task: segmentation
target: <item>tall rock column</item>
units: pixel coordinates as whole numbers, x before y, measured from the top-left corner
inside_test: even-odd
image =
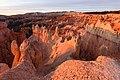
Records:
[[[20,57],[20,51],[18,46],[16,40],[13,40],[11,44],[11,52],[13,53],[14,57],[13,64],[12,62],[12,67],[14,67],[18,64]]]

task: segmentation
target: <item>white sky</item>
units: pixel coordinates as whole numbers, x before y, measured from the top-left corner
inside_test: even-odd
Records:
[[[57,11],[97,11],[112,10],[119,10],[120,8],[120,0],[0,0],[0,14],[8,15],[19,14],[25,13],[28,12],[42,12]]]

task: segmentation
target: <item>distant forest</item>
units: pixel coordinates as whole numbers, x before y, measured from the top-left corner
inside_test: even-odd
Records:
[[[84,12],[84,14],[112,14],[110,13],[115,14],[120,14],[120,10],[116,11],[108,11],[96,12]]]

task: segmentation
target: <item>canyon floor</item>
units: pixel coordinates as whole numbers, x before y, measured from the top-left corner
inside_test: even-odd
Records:
[[[91,13],[69,12],[59,12],[45,13],[41,13],[35,12],[37,13],[29,13],[17,15],[8,16],[0,15],[0,80],[120,80],[120,14],[110,13]]]

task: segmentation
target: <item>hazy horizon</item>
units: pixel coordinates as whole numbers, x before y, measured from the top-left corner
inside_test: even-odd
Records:
[[[24,0],[26,1],[22,0],[1,0],[0,3],[1,4],[0,7],[0,15],[9,15],[22,14],[30,12],[49,12],[64,11],[74,11],[81,12],[88,11],[86,12],[93,11],[103,11],[118,10],[120,9],[120,1],[118,0],[113,0],[115,1],[111,0],[62,0],[58,1],[54,0],[47,1],[49,0],[44,1],[46,0]]]

